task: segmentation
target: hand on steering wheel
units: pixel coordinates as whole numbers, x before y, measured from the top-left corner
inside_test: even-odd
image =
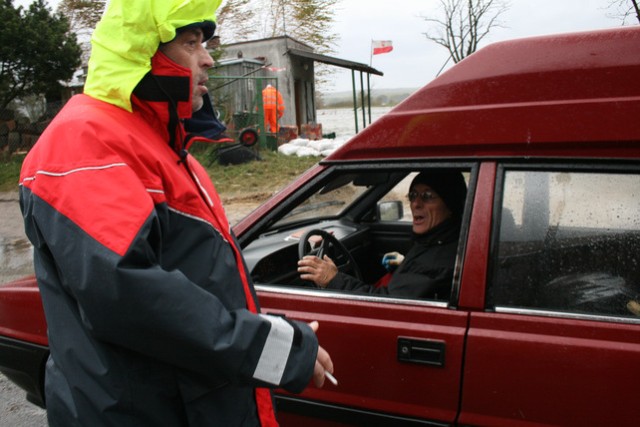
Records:
[[[299,259],[302,260],[305,256],[310,255],[317,256],[320,260],[324,260],[326,255],[332,258],[338,271],[354,275],[358,280],[362,280],[362,275],[360,270],[354,259],[346,247],[333,235],[321,229],[312,229],[305,233],[299,241],[298,250]],[[309,240],[314,236],[322,237],[319,243],[316,241],[312,244]]]

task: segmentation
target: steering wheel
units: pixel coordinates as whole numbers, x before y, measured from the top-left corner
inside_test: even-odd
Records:
[[[307,255],[314,255],[321,259],[327,254],[335,263],[339,271],[353,276],[362,281],[363,277],[359,267],[346,247],[332,234],[320,229],[311,229],[300,238],[298,246],[298,255],[300,260]],[[314,236],[321,236],[320,244],[316,247],[309,242],[309,239]]]

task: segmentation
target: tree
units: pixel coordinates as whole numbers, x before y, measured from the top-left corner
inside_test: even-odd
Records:
[[[338,35],[330,31],[334,21],[336,6],[340,0],[301,0],[293,1],[277,0],[281,3],[284,3],[285,8],[290,8],[289,24],[285,23],[287,25],[286,32],[294,38],[314,47],[317,53],[325,54],[333,52],[336,43],[338,39]]]
[[[622,20],[623,25],[629,20],[637,20],[640,24],[640,8],[638,0],[610,0],[608,8],[616,8],[616,11],[613,16]]]
[[[440,0],[440,4],[444,12],[444,18],[421,17],[426,21],[436,25],[437,30],[423,33],[428,39],[448,49],[453,60],[457,63],[477,50],[479,43],[487,36],[491,29],[501,25],[498,19],[502,13],[508,10],[508,3],[500,0]]]
[[[288,35],[312,47],[319,53],[332,53],[338,36],[330,31],[334,20],[336,7],[340,0],[227,0],[218,11],[218,20],[221,30],[221,36],[224,43],[245,41],[251,38],[260,37],[264,38]]]
[[[26,11],[21,7],[14,8],[12,0],[0,0],[0,40],[0,109],[5,109],[13,99],[42,93],[49,97],[59,97],[61,86],[59,82],[69,80],[79,64],[80,49],[73,34],[69,32],[68,22],[62,14],[55,14],[45,5],[44,0],[38,0],[31,4]]]
[[[107,2],[106,0],[62,0],[58,8],[58,11],[66,16],[69,21],[70,26],[73,31],[77,33],[78,30],[95,28],[103,13]]]
[[[86,65],[89,59],[91,48],[90,38],[93,31],[101,17],[105,9],[107,0],[62,0],[58,7],[58,12],[63,14],[69,22],[71,31],[76,34],[82,52],[81,61],[82,65]]]
[[[247,41],[257,33],[257,19],[254,7],[252,7],[251,0],[228,0],[217,10],[217,24],[218,28],[215,33],[219,33],[225,42],[232,41],[238,42],[243,41]]]
[[[313,47],[319,53],[331,53],[339,36],[329,31],[334,21],[335,9],[340,0],[268,0],[268,19],[265,19],[264,37],[273,37],[285,34]]]
[[[331,31],[335,15],[336,7],[341,0],[227,0],[217,12],[221,38],[224,44],[244,41],[254,38],[266,38],[287,35],[313,48],[315,52],[323,54],[332,54],[339,35]],[[326,78],[333,70],[321,65],[316,68],[317,83],[322,84],[326,83]]]

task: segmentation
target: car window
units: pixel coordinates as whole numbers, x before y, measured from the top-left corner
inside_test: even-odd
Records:
[[[519,307],[593,315],[640,316],[640,191],[640,174],[538,171],[505,171],[495,263],[489,287],[488,301],[492,306]]]
[[[380,199],[380,203],[385,207],[385,203],[391,202],[400,203],[402,206],[402,216],[398,219],[394,217],[387,219],[382,215],[378,219],[383,222],[388,221],[400,221],[406,223],[410,223],[412,219],[409,200],[407,196],[409,192],[409,188],[412,181],[418,173],[416,172],[412,172],[391,189],[391,190]]]
[[[470,168],[433,166],[420,168],[415,166],[398,168],[336,168],[308,189],[304,189],[289,199],[288,213],[242,250],[253,279],[256,284],[316,291],[330,295],[385,297],[404,299],[418,299],[445,302],[450,299],[461,228],[461,220],[471,173]],[[322,253],[332,259],[341,275],[324,289],[317,283],[301,279],[297,264],[300,254],[317,254],[321,248]],[[435,180],[433,185],[424,182],[418,185],[433,186],[435,197],[429,192],[420,193],[417,224],[419,228],[428,228],[413,235],[414,222],[408,197],[410,184],[422,172],[421,181]],[[447,202],[459,210],[455,216],[439,218],[442,222],[432,225],[432,216],[447,215]],[[334,242],[316,231],[328,233],[339,241]],[[437,194],[438,188],[448,191],[442,195]]]
[[[358,199],[365,191],[389,178],[387,174],[354,174],[350,173],[337,176],[329,182],[321,187],[283,217],[275,226],[279,226],[308,219],[327,218],[339,216],[353,201]]]

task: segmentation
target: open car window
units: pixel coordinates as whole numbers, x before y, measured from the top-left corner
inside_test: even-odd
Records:
[[[409,255],[415,242],[412,233],[412,215],[408,194],[411,183],[421,169],[414,168],[376,169],[370,167],[347,169],[335,168],[311,188],[301,189],[301,194],[308,193],[305,197],[292,196],[286,213],[256,239],[245,247],[243,251],[254,282],[259,285],[268,285],[282,289],[314,290],[323,293],[393,298],[449,301],[460,232],[460,220],[451,235],[447,235],[447,249],[428,262],[417,261],[409,256],[409,281],[388,287],[398,268],[382,262],[386,253],[397,252],[404,256]],[[339,244],[329,244],[326,253],[345,275],[356,278],[358,282],[321,289],[311,282],[303,281],[297,271],[297,263],[302,253],[306,253],[310,248],[301,249],[301,239],[312,230],[327,233],[336,238]],[[471,176],[470,168],[455,168],[467,187]],[[445,283],[437,292],[414,291],[422,287],[427,289],[432,282]],[[452,170],[441,166],[430,170]],[[341,252],[337,246],[345,246]],[[344,283],[351,281],[345,278]]]

